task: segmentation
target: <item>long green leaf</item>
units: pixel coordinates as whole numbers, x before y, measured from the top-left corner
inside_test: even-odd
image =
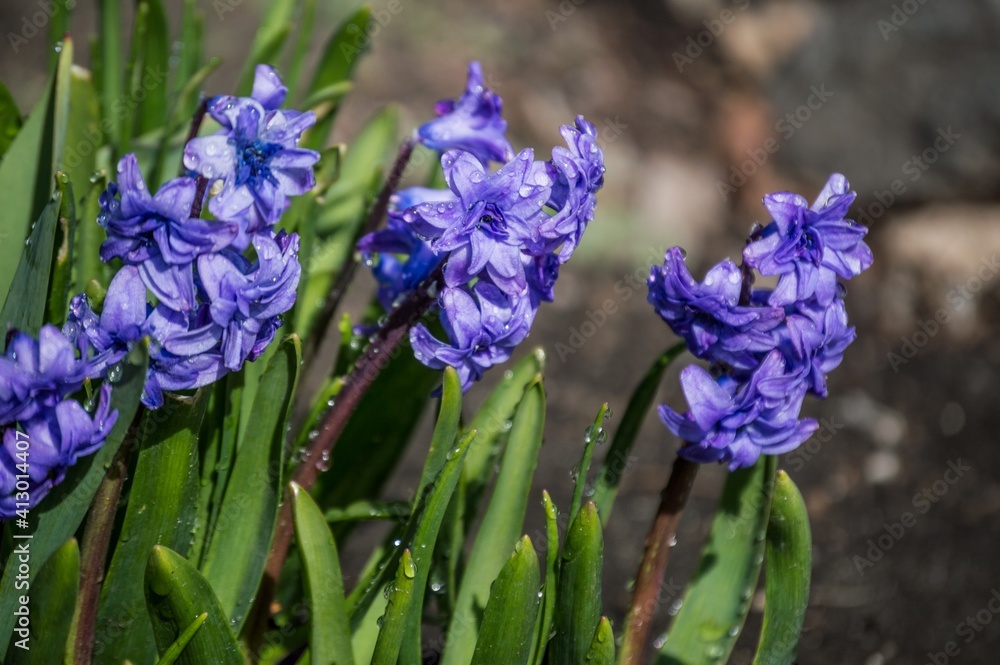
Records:
[[[309,97],[318,91],[344,81],[350,80],[361,56],[367,50],[370,40],[364,38],[371,16],[371,8],[366,5],[360,8],[341,25],[327,42],[307,91]],[[317,123],[303,138],[303,146],[318,150],[325,147],[334,118],[336,106],[331,104],[326,109],[319,109]],[[360,34],[362,45],[357,46]]]
[[[121,137],[121,117],[113,111],[113,105],[124,100],[124,80],[125,68],[122,62],[122,57],[125,52],[124,47],[120,0],[97,0],[98,16],[98,36],[96,41],[97,47],[95,54],[95,70],[102,108],[103,120],[110,129],[111,143],[117,143]]]
[[[0,340],[0,350],[6,347],[6,330],[17,329],[35,335],[44,322],[48,297],[54,247],[61,201],[61,196],[58,191],[43,211],[25,244],[20,245],[23,251],[0,314],[0,328],[4,338]]]
[[[727,479],[698,568],[685,594],[681,610],[671,624],[668,637],[655,661],[657,665],[705,665],[725,662],[731,652],[748,612],[763,560],[766,530],[774,483],[776,457],[763,455],[753,467],[732,472]]]
[[[305,586],[311,611],[309,647],[312,665],[351,665],[355,662],[351,646],[351,640],[342,579],[336,544],[324,516],[309,494],[296,484],[292,483],[293,513],[296,539],[305,570]]]
[[[156,653],[151,627],[144,615],[143,577],[146,558],[153,545],[162,545],[183,554],[189,549],[194,525],[199,484],[198,469],[198,433],[208,399],[204,391],[200,391],[191,399],[168,398],[159,410],[145,412],[140,425],[140,447],[124,519],[117,544],[102,589],[94,651],[97,662],[120,663],[126,660],[136,663],[151,662]]]
[[[543,505],[546,522],[546,548],[545,552],[546,568],[542,599],[542,609],[537,618],[534,632],[530,663],[534,665],[541,665],[544,659],[546,648],[550,638],[556,604],[558,603],[557,588],[557,578],[559,550],[558,510],[547,491],[543,490]]]
[[[642,425],[653,403],[665,372],[673,360],[684,352],[686,348],[685,343],[679,342],[666,351],[656,360],[631,396],[619,427],[607,452],[596,482],[593,500],[597,506],[603,525],[607,526],[623,473],[630,464],[630,453]]]
[[[238,450],[233,469],[202,569],[230,620],[234,632],[238,633],[257,591],[267,558],[276,520],[278,504],[283,485],[281,478],[286,427],[299,375],[301,353],[299,339],[293,334],[282,341],[263,374],[246,431]]]
[[[388,603],[379,624],[379,633],[370,665],[396,665],[399,653],[404,637],[408,617],[415,602],[414,596],[416,568],[408,549],[402,553],[393,585],[389,591]]]
[[[505,562],[506,554],[518,539],[522,531],[532,479],[542,441],[545,413],[545,396],[540,374],[528,387],[512,422],[508,442],[494,492],[471,550],[448,633],[442,665],[463,665],[470,660],[478,637],[479,617],[489,598],[489,584],[497,577]]]
[[[442,394],[438,418],[419,483],[415,495],[419,498],[423,493],[425,488],[438,476],[453,448],[458,434],[462,403],[462,385],[457,373],[452,367],[447,367],[443,373],[443,381]]]
[[[174,662],[180,665],[246,665],[237,641],[229,626],[229,621],[209,583],[183,556],[165,547],[157,544],[149,555],[144,577],[146,603],[158,651],[163,654],[173,645],[195,619],[204,613],[209,615]]]
[[[796,662],[796,650],[808,604],[811,573],[811,536],[807,510],[801,494],[786,472],[777,471],[767,531],[765,564],[766,568],[764,619],[754,665],[791,665]]]
[[[607,435],[603,425],[609,411],[608,403],[604,403],[600,408],[595,418],[593,425],[587,428],[584,437],[584,448],[580,462],[575,472],[574,492],[570,508],[568,523],[572,525],[582,505],[583,498],[587,483],[587,479],[595,447],[605,442]]]
[[[238,95],[248,95],[251,91],[255,67],[259,64],[267,64],[278,60],[278,56],[290,30],[289,26],[298,0],[275,0],[268,4],[268,10],[260,24],[251,46],[249,55],[237,87]],[[220,20],[224,20],[224,11],[234,11],[234,6],[226,6],[224,10],[218,10]]]
[[[97,154],[109,137],[104,136],[98,122],[100,110],[91,73],[84,69],[75,66],[71,71],[69,108],[73,110],[69,115],[66,131],[66,146],[59,163],[59,169],[66,173],[74,188],[77,207],[82,210],[84,200],[88,195],[91,188],[90,179],[95,172]],[[85,219],[85,224],[100,228],[95,218]],[[93,260],[100,259],[96,255]]]
[[[156,661],[156,665],[173,665],[181,655],[188,644],[200,628],[208,618],[208,612],[203,612],[191,622],[171,645],[163,653],[160,659]]]
[[[557,597],[558,601],[553,622],[554,634],[550,642],[549,661],[550,665],[579,665],[585,661],[601,617],[601,574],[603,558],[603,538],[602,529],[595,504],[587,502],[567,531],[558,580]]]
[[[140,0],[149,7],[142,57],[143,66],[139,76],[133,76],[133,80],[138,80],[144,95],[138,110],[137,135],[161,129],[165,125],[167,114],[167,82],[170,47],[167,18],[161,0]],[[154,76],[160,83],[150,86],[143,83],[154,80]],[[133,99],[139,99],[138,90],[133,88]]]
[[[74,609],[79,581],[80,555],[77,541],[72,538],[57,550],[39,571],[33,583],[23,593],[29,597],[26,615],[30,621],[29,634],[23,637],[17,633],[11,639],[9,665],[48,665],[61,662],[65,651]]]
[[[534,626],[539,607],[540,572],[538,559],[529,537],[525,535],[515,546],[514,551],[493,583],[471,665],[524,665],[529,660]]]
[[[144,346],[137,346],[123,363],[122,377],[112,392],[111,405],[117,412],[117,420],[101,449],[95,454],[80,461],[68,470],[66,478],[30,512],[28,529],[22,533],[31,535],[32,572],[27,580],[29,584],[39,568],[77,531],[112,460],[126,436],[138,407],[146,376],[147,355]],[[16,554],[6,549],[0,558],[4,562],[0,593],[0,663],[4,660],[8,641],[14,625],[17,596],[15,589],[17,566],[13,564]]]
[[[53,248],[53,253],[46,310],[46,321],[58,325],[65,321],[70,294],[72,271],[74,260],[74,237],[78,221],[72,184],[64,173],[58,172],[56,178],[60,199],[60,205],[56,228],[57,232]]]

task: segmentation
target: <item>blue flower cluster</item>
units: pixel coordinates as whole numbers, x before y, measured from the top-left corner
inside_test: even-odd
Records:
[[[88,402],[91,414],[71,395],[81,391],[91,370],[89,363],[78,357],[70,340],[55,326],[45,325],[41,329],[37,340],[24,333],[14,332],[4,356],[0,358],[0,425],[3,429],[3,443],[0,449],[0,519],[8,519],[36,505],[57,484],[63,480],[67,469],[81,457],[91,454],[101,446],[117,419],[117,412],[110,408],[110,383],[104,383]]]
[[[417,360],[432,368],[456,367],[465,390],[481,377],[486,369],[508,359],[514,347],[527,336],[540,302],[551,301],[559,267],[571,257],[594,213],[596,192],[602,187],[605,169],[595,127],[581,117],[561,130],[568,147],[555,147],[550,161],[537,161],[529,148],[515,155],[506,137],[500,97],[485,87],[479,63],[470,64],[466,91],[459,99],[440,102],[436,108],[438,117],[417,129],[416,139],[427,147],[444,152],[440,160],[448,189],[409,188],[395,193],[387,227],[363,237],[358,244],[380,285],[379,298],[386,308],[427,279],[438,266],[442,266],[444,287],[439,295],[440,317],[448,341],[437,340],[423,323],[411,329],[410,340]],[[501,164],[495,172],[489,169],[493,161]]]
[[[279,109],[287,91],[272,68],[261,64],[257,69],[251,98],[216,97],[207,104],[208,114],[222,126],[214,135],[191,139],[184,150],[184,163],[190,174],[164,183],[154,195],[147,190],[134,154],[124,156],[118,166],[118,180],[102,195],[99,222],[108,232],[101,248],[102,261],[120,260],[123,265],[110,282],[100,317],[93,312],[85,294],[74,296],[65,329],[98,375],[108,370],[142,337],[150,338],[150,364],[142,400],[149,409],[163,405],[163,392],[203,387],[257,358],[273,339],[285,313],[294,303],[301,268],[297,259],[298,237],[273,228],[293,196],[303,194],[314,185],[313,166],[319,159],[318,152],[296,148],[301,133],[315,122],[314,114]],[[206,190],[216,192],[207,202],[214,219],[199,218]]]
[[[856,195],[842,175],[833,174],[811,208],[803,197],[785,191],[769,195],[763,200],[774,221],[754,231],[744,251],[742,268],[728,259],[713,267],[699,284],[686,268],[683,251],[676,247],[667,251],[664,264],[651,269],[648,300],[695,356],[711,363],[712,373],[694,364],[682,370],[680,380],[690,410],[682,414],[662,405],[659,414],[669,430],[685,442],[678,454],[695,462],[727,462],[731,470],[752,465],[761,454],[780,454],[798,447],[818,428],[815,420],[798,418],[805,395],[827,396],[827,374],[840,364],[845,350],[855,337],[855,329],[849,326],[838,277],[846,280],[858,275],[872,264],[872,252],[863,239],[868,229],[844,217]],[[753,272],[778,278],[774,289],[752,289]]]

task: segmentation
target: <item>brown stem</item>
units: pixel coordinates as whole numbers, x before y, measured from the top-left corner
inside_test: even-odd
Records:
[[[660,602],[659,595],[678,525],[700,465],[679,457],[675,461],[668,481],[661,495],[660,506],[646,538],[644,555],[638,570],[632,599],[627,617],[619,665],[638,665],[642,662],[647,645],[653,617]]]
[[[412,326],[417,322],[435,301],[437,289],[442,280],[443,269],[441,265],[397,307],[392,310],[344,381],[343,386],[318,429],[318,436],[310,442],[290,479],[308,491],[313,487],[319,474],[326,469],[335,444],[373,381],[386,366]],[[262,636],[271,601],[292,540],[293,530],[290,497],[286,492],[279,514],[274,537],[259,595],[255,607],[255,634]]]
[[[144,409],[140,407],[121,446],[115,455],[107,472],[98,488],[91,506],[82,540],[79,592],[77,602],[77,621],[73,665],[90,665],[93,653],[99,596],[104,576],[104,568],[118,504],[127,473],[129,459],[135,441],[138,437],[139,425]]]
[[[358,265],[356,254],[353,248],[362,237],[376,230],[386,214],[391,197],[397,188],[414,149],[414,142],[408,139],[401,146],[394,164],[365,221],[358,229],[352,241],[352,250],[346,258],[333,287],[327,297],[322,310],[317,316],[315,323],[307,336],[303,357],[312,358],[325,337],[338,308],[356,272]]]
[[[208,98],[203,98],[196,109],[192,119],[188,134],[183,145],[185,146],[198,135],[202,123],[207,111]],[[182,176],[187,172],[183,164],[183,156],[178,175]]]

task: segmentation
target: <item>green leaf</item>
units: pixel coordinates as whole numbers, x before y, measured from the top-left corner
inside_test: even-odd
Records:
[[[355,627],[373,618],[368,610],[373,599],[388,581],[388,576],[406,546],[413,554],[413,562],[416,567],[413,592],[414,606],[410,616],[407,620],[407,638],[403,643],[404,654],[401,659],[405,663],[412,662],[406,651],[415,654],[419,663],[420,649],[419,630],[424,589],[427,583],[429,567],[437,537],[452,495],[459,481],[466,452],[476,435],[474,431],[463,436],[452,450],[434,483],[428,486],[418,508],[411,517],[403,536],[389,554],[384,564],[379,564],[382,572],[375,576],[372,583],[363,588],[356,588],[348,599],[348,607]]]
[[[377,502],[362,500],[353,503],[343,508],[336,508],[326,511],[325,518],[328,523],[347,522],[373,520],[395,520],[408,519],[412,510],[411,502],[403,501]]]
[[[595,504],[589,501],[583,507],[567,532],[557,584],[557,603],[553,622],[554,632],[550,645],[548,662],[552,665],[578,665],[585,662],[601,616],[601,574],[603,558],[603,538],[602,529]]]
[[[314,665],[353,665],[354,661],[344,594],[344,589],[336,544],[322,513],[309,494],[293,482],[291,486],[295,532],[299,551],[304,563],[306,593],[311,608],[309,645],[311,661]]]
[[[102,588],[95,651],[102,662],[120,663],[126,660],[137,663],[152,662],[154,655],[154,643],[150,625],[143,614],[144,600],[143,577],[146,558],[153,545],[162,545],[185,555],[190,547],[194,526],[199,485],[198,468],[198,434],[208,398],[204,391],[200,391],[192,398],[168,398],[160,409],[144,412],[139,431],[141,443],[120,535]]]
[[[604,421],[609,410],[608,403],[604,403],[600,408],[595,418],[593,425],[586,430],[584,438],[584,448],[581,460],[575,473],[574,491],[570,509],[568,523],[572,525],[582,505],[583,496],[595,447],[606,440],[607,435],[604,429]]]
[[[437,423],[435,427],[430,446],[415,495],[420,498],[428,485],[438,476],[453,448],[458,434],[462,401],[462,386],[456,370],[451,367],[446,367],[443,373],[443,384]]]
[[[119,116],[120,128],[118,147],[123,154],[132,151],[132,140],[137,134],[138,120],[141,113],[135,100],[145,71],[146,42],[150,24],[150,6],[147,2],[140,0],[136,7],[133,32],[132,32],[127,72],[125,79],[126,93],[122,100],[112,105],[111,110]],[[121,104],[127,99],[127,104]]]
[[[602,616],[596,630],[586,657],[586,665],[614,665],[615,661],[615,643],[614,634],[610,622],[606,616]]]
[[[360,49],[357,43],[360,34],[363,38],[371,17],[371,8],[366,5],[360,8],[340,26],[328,41],[321,56],[308,89],[308,96],[341,82],[350,80],[361,56],[367,49],[370,39],[364,39]],[[303,138],[302,147],[318,150],[325,147],[333,122],[336,104],[329,104],[317,112],[317,123]]]
[[[58,165],[59,169],[66,173],[73,185],[76,196],[75,202],[78,209],[83,209],[83,200],[87,198],[91,188],[90,179],[96,169],[96,155],[109,137],[104,136],[99,125],[99,106],[91,73],[79,67],[73,67],[70,75],[69,108],[73,111],[69,114],[66,132],[66,146]],[[84,218],[86,224],[99,228],[95,218]],[[94,260],[100,259],[95,255]]]
[[[0,293],[10,294],[15,271],[24,248],[23,242],[28,233],[29,225],[39,217],[53,193],[55,166],[58,155],[56,148],[64,141],[66,113],[56,111],[64,107],[64,100],[59,99],[64,88],[69,89],[59,79],[59,75],[70,68],[62,64],[67,57],[72,58],[71,42],[67,41],[68,45],[60,55],[60,63],[46,91],[9,147],[0,163],[0,208],[3,212],[0,226]]]
[[[606,526],[610,517],[622,475],[630,464],[630,453],[642,425],[654,401],[665,372],[673,360],[685,351],[686,347],[684,341],[676,344],[662,354],[650,368],[631,396],[620,425],[616,432],[603,463],[596,482],[593,500],[597,506],[602,524]]]
[[[123,368],[122,378],[113,388],[110,407],[118,412],[116,421],[104,444],[95,454],[81,460],[67,471],[66,478],[31,511],[27,533],[31,535],[32,571],[28,580],[29,585],[37,570],[78,530],[111,461],[126,436],[138,408],[146,376],[146,349],[139,344],[122,364]],[[3,576],[0,582],[0,650],[0,663],[4,660],[7,644],[14,625],[14,611],[17,599],[15,588],[17,566],[13,565],[15,554],[6,548],[0,557],[3,562]]]
[[[315,26],[317,0],[304,0],[297,22],[298,32],[291,52],[283,81],[288,89],[288,100],[299,99],[298,90],[299,81],[304,61],[310,50],[312,32]],[[300,104],[295,108],[303,108]]]
[[[472,665],[524,665],[528,661],[535,621],[539,606],[539,595],[540,575],[538,558],[529,537],[525,535],[515,546],[514,551],[493,583],[472,660]]]
[[[143,100],[136,112],[138,116],[137,135],[159,130],[165,125],[167,113],[167,79],[169,70],[170,44],[167,19],[161,0],[141,0],[148,8],[145,38],[142,45],[143,53],[141,60],[143,64],[141,71],[133,74],[132,99],[140,99],[139,90],[143,92]],[[143,84],[155,78],[159,82],[151,87]],[[135,87],[137,82],[140,87]]]
[[[765,535],[773,490],[776,458],[763,455],[753,467],[732,472],[728,476],[698,568],[685,593],[681,610],[671,624],[668,638],[655,661],[659,665],[693,665],[726,662],[748,613],[763,559]]]
[[[808,603],[811,573],[811,536],[807,510],[801,494],[786,472],[777,471],[767,530],[766,549],[765,608],[761,635],[753,665],[791,665],[796,662],[796,651]]]
[[[202,37],[204,25],[204,15],[197,7],[197,0],[183,0],[181,24],[180,54],[175,79],[175,96],[180,94],[186,84],[195,74],[201,66],[202,54]],[[194,107],[179,109],[182,115],[188,116],[194,111]]]
[[[246,431],[239,446],[230,480],[227,486],[213,534],[201,568],[228,616],[234,632],[238,633],[256,594],[268,554],[276,520],[278,504],[283,485],[281,478],[286,427],[299,374],[301,352],[298,337],[293,334],[282,341],[263,374]]]
[[[542,610],[537,617],[533,640],[530,662],[534,665],[541,665],[544,659],[546,648],[550,638],[555,608],[558,601],[557,590],[557,576],[559,548],[558,510],[547,491],[543,490],[543,504],[546,522],[546,569],[542,600]]]
[[[465,469],[465,476],[467,480],[465,513],[469,521],[479,514],[479,504],[486,488],[492,478],[496,460],[502,450],[502,443],[507,440],[515,412],[532,380],[544,371],[545,355],[541,348],[534,348],[532,352],[504,373],[504,377],[487,398],[466,429],[477,429],[479,433],[468,454]]]
[[[57,233],[54,245],[46,315],[45,320],[58,326],[65,321],[69,298],[72,267],[74,256],[72,251],[75,231],[78,221],[76,216],[75,199],[72,186],[65,174],[59,172],[56,176],[60,198],[60,206],[57,222]]]
[[[80,555],[78,544],[74,538],[70,538],[57,550],[39,571],[28,592],[23,592],[30,597],[27,608],[31,624],[30,629],[31,633],[26,642],[28,649],[18,647],[17,642],[23,638],[15,633],[9,648],[11,665],[48,665],[62,662],[72,622],[79,581]]]
[[[403,640],[408,617],[415,602],[414,596],[416,569],[409,549],[403,551],[397,570],[395,580],[389,592],[389,597],[385,612],[380,621],[380,630],[370,665],[396,665],[399,653]]]
[[[191,622],[178,637],[176,641],[169,646],[164,652],[162,656],[156,663],[156,665],[171,665],[176,662],[188,644],[200,628],[208,618],[208,612],[203,612]]]
[[[20,112],[13,97],[6,86],[0,81],[0,158],[1,160],[9,148],[21,127],[22,121]]]
[[[236,92],[241,96],[249,96],[252,86],[255,68],[259,64],[268,64],[278,60],[278,55],[290,31],[289,25],[292,19],[297,0],[274,0],[268,4],[268,9],[255,36],[243,71],[240,77]],[[233,12],[233,6],[229,6],[228,10]],[[221,11],[219,18],[223,19]]]
[[[215,665],[244,665],[244,660],[235,636],[229,628],[229,621],[209,583],[184,557],[166,547],[157,544],[149,555],[144,577],[146,605],[152,624],[157,649],[162,655],[174,644],[190,625],[191,621],[206,613],[207,617],[175,661],[180,665],[202,665],[209,662]]]
[[[112,110],[115,102],[121,103],[124,99],[124,68],[121,58],[125,52],[123,40],[123,23],[121,13],[120,0],[98,0],[98,33],[96,43],[98,47],[94,53],[96,81],[100,96],[103,120],[110,129],[111,142],[117,144],[121,138],[121,117]]]
[[[89,190],[85,187],[86,195],[77,209],[81,211],[80,222],[77,226],[75,236],[76,247],[74,253],[74,283],[79,290],[85,290],[92,280],[99,284],[103,284],[105,275],[109,267],[100,260],[99,248],[106,236],[104,229],[95,221],[100,211],[99,197],[107,187],[107,178],[102,174],[89,186]]]
[[[397,354],[374,381],[367,394],[352,416],[331,455],[329,470],[319,476],[313,494],[323,509],[348,505],[352,502],[376,496],[397,465],[426,406],[431,393],[441,374],[422,365],[413,356],[408,344],[399,346]],[[386,418],[386,404],[392,404],[392,418]],[[372,455],[372,450],[378,450],[378,455]]]
[[[17,329],[35,335],[41,327],[45,318],[52,264],[52,258],[61,201],[61,195],[57,192],[42,213],[25,244],[17,243],[23,250],[0,316],[0,332],[4,333],[0,341],[0,350],[6,348],[6,330]]]
[[[527,388],[512,422],[506,450],[493,494],[471,550],[448,633],[442,665],[463,665],[471,659],[478,635],[478,618],[489,597],[489,584],[497,577],[505,562],[506,554],[521,535],[533,475],[542,442],[545,413],[545,395],[540,374]]]

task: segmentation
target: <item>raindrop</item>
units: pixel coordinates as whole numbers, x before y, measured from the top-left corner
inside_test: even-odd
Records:
[[[435,593],[441,593],[446,586],[441,582],[436,580],[431,582],[430,587],[431,591]]]
[[[671,602],[667,609],[667,614],[670,616],[676,616],[679,611],[683,605],[683,599],[676,599]]]
[[[330,451],[323,451],[319,462],[317,462],[316,468],[322,472],[328,470],[330,467],[330,462],[331,456]]]
[[[509,369],[504,372],[503,377],[504,379],[508,381],[512,379],[514,375],[513,371]]]
[[[116,383],[120,381],[122,377],[123,371],[121,364],[115,364],[110,367],[108,371],[107,378],[111,383]]]

